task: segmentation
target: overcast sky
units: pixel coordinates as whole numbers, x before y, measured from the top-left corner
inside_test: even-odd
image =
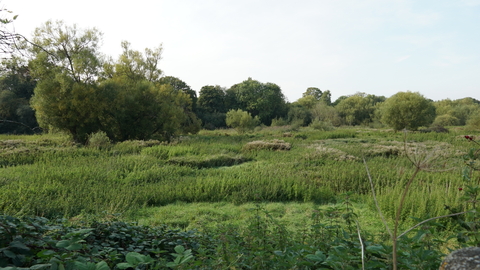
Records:
[[[1,5],[19,15],[14,24],[17,32],[31,38],[32,31],[48,20],[63,20],[68,24],[76,24],[83,29],[95,27],[104,33],[103,52],[116,58],[121,52],[120,44],[123,39],[131,42],[133,49],[142,51],[147,47],[152,48],[162,44],[164,49],[160,67],[166,75],[180,78],[198,92],[203,85],[220,85],[227,88],[250,77],[263,83],[270,82],[278,84],[290,102],[296,101],[309,86],[332,91],[332,101],[342,95],[350,95],[360,92],[388,97],[400,91],[414,91],[434,100],[470,97],[480,99],[480,0],[297,0],[293,1],[279,0],[138,0],[134,1],[86,0],[0,0]]]

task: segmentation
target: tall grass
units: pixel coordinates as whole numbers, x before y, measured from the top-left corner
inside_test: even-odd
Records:
[[[6,146],[5,140],[1,141],[0,167],[0,212],[16,215],[38,215],[50,217],[72,217],[83,213],[120,212],[131,214],[144,207],[167,205],[176,202],[227,202],[238,204],[258,201],[277,202],[305,202],[328,203],[336,201],[340,193],[353,192],[361,200],[373,206],[370,194],[370,186],[362,159],[366,158],[378,194],[378,198],[388,217],[393,218],[396,201],[406,180],[414,169],[402,153],[402,135],[393,132],[362,129],[341,129],[330,131],[317,131],[306,128],[294,134],[303,136],[282,137],[282,131],[268,129],[252,135],[236,135],[214,131],[180,138],[168,145],[157,141],[131,141],[120,143],[106,149],[82,147],[67,144],[60,139],[37,137],[33,139],[21,137],[15,146]],[[421,173],[405,203],[404,220],[408,221],[410,216],[422,217],[445,214],[444,204],[456,206],[459,196],[460,174],[458,169],[435,174]],[[439,134],[411,133],[408,137],[409,145],[430,148],[442,143],[459,152],[467,150],[455,133]],[[277,151],[267,150],[244,150],[244,145],[250,141],[267,140],[280,139],[292,145],[290,150]],[[445,156],[445,162],[458,168],[458,152]]]

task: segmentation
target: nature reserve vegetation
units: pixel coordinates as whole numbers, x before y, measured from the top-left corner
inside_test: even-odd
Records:
[[[48,21],[36,29],[31,41],[19,39],[12,55],[3,61],[0,79],[0,269],[408,269],[438,269],[442,260],[451,250],[480,244],[478,198],[480,189],[479,158],[480,102],[473,98],[433,101],[416,92],[400,92],[388,98],[360,92],[331,101],[332,91],[309,86],[298,101],[288,103],[279,85],[249,78],[228,88],[213,84],[203,86],[198,93],[178,77],[165,76],[159,66],[163,46],[137,52],[128,41],[121,42],[122,54],[115,58],[100,53],[102,34],[98,29],[84,29],[58,21]],[[0,35],[0,45],[12,45]],[[6,28],[14,18],[0,22]]]

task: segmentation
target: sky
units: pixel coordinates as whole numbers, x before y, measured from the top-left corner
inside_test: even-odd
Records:
[[[270,82],[279,85],[288,101],[295,102],[309,86],[331,91],[333,101],[340,96],[361,92],[388,97],[400,91],[419,92],[431,100],[456,99],[467,97],[480,98],[480,0],[255,0],[138,0],[134,1],[116,0],[0,0],[0,6],[14,12],[18,17],[14,23],[15,31],[30,39],[34,30],[49,20],[62,20],[69,25],[77,24],[80,28],[96,28],[103,33],[102,52],[116,59],[121,52],[121,41],[130,41],[132,49],[141,51],[163,45],[163,52],[160,67],[166,76],[174,76],[185,82],[198,92],[204,85],[218,85],[228,88],[249,78],[265,83]]]

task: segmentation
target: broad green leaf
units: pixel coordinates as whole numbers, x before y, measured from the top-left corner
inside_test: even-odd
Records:
[[[15,258],[16,256],[17,255],[13,252],[7,249],[5,249],[4,251],[3,249],[3,254],[7,257],[11,258]]]
[[[62,240],[58,242],[57,241],[56,247],[65,248],[69,246],[71,242],[72,241],[66,240]]]
[[[67,247],[66,248],[66,249],[71,251],[78,250],[82,249],[82,245],[78,243],[73,243],[75,244],[70,245]]]
[[[126,256],[126,261],[132,265],[136,265],[140,262],[143,262],[144,260],[143,255],[140,254],[136,252],[129,252]]]
[[[39,264],[37,265],[31,266],[30,269],[32,270],[36,270],[51,269],[51,266],[53,265],[49,264]]]
[[[96,268],[94,269],[99,270],[110,270],[109,266],[108,265],[105,261],[102,261],[96,264]]]
[[[183,246],[179,245],[178,245],[174,248],[175,252],[179,253],[177,254],[182,254],[185,250],[185,248]]]
[[[117,263],[117,268],[122,269],[126,269],[132,267],[132,268],[136,266],[134,265],[132,265],[128,263],[119,263],[118,265]]]
[[[50,257],[50,255],[56,254],[56,252],[52,250],[43,250],[37,253],[38,258],[39,257],[42,258]]]

